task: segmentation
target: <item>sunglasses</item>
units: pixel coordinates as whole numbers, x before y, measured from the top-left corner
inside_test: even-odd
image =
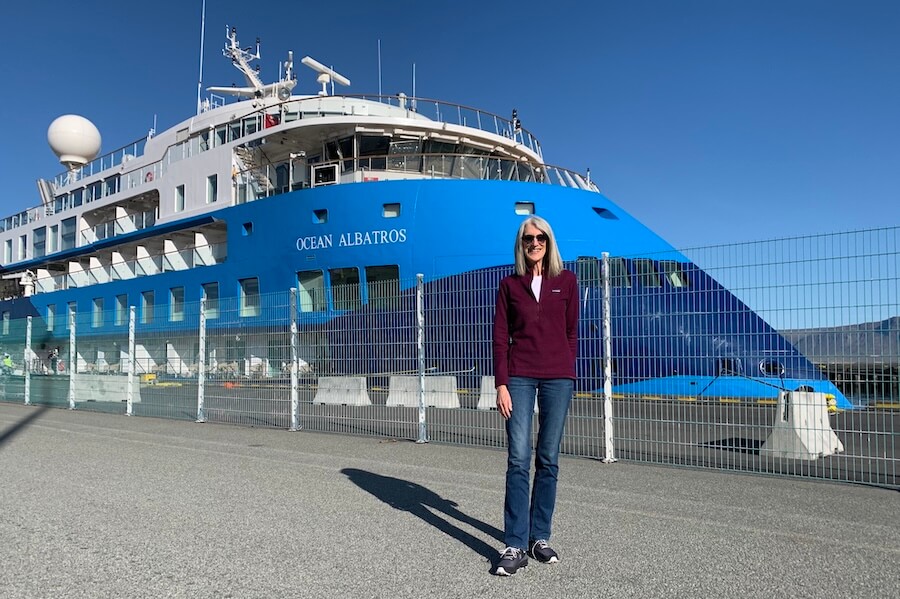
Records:
[[[535,235],[527,234],[522,236],[522,241],[526,243],[526,244],[530,244],[536,241],[544,245],[548,240],[548,236],[542,233],[541,234]]]

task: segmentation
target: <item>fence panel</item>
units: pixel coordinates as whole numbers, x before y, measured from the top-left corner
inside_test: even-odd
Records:
[[[578,381],[561,449],[569,455],[611,460],[604,421],[611,422],[614,458],[898,486],[897,435],[900,430],[900,227],[690,249],[662,254],[609,257],[605,279],[598,258],[581,258],[566,265],[578,275],[580,290]],[[213,298],[206,306],[205,344],[201,353],[200,303],[184,303],[183,288],[173,288],[168,299],[142,293],[136,311],[134,354],[129,353],[128,305],[105,306],[99,296],[68,318],[33,319],[29,346],[26,319],[3,314],[0,351],[11,356],[0,372],[0,401],[25,402],[27,371],[30,403],[126,414],[130,372],[133,415],[196,420],[201,392],[204,421],[494,447],[505,446],[504,420],[496,413],[491,343],[494,304],[499,281],[513,269],[510,265],[419,281],[397,278],[397,267],[368,267],[363,278],[355,268],[329,271],[299,273],[293,309],[290,290],[260,295],[257,279],[241,280],[238,298]],[[612,386],[611,413],[604,410],[604,382]],[[609,321],[604,320],[603,286],[608,285]],[[611,380],[603,379],[606,358],[611,362]],[[197,384],[203,356],[204,386]]]

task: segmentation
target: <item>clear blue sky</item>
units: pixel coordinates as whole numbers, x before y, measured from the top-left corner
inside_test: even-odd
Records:
[[[900,224],[900,2],[892,0],[607,0],[403,2],[346,1],[331,3],[289,2],[255,3],[208,0],[203,86],[240,84],[239,75],[221,55],[226,24],[236,26],[244,47],[262,37],[262,79],[273,80],[288,49],[329,64],[352,80],[351,94],[378,92],[377,43],[381,40],[384,93],[412,92],[412,63],[416,64],[416,94],[508,115],[515,106],[524,125],[541,140],[547,162],[582,172],[588,167],[605,194],[679,248]],[[103,137],[103,153],[144,136],[156,117],[160,131],[190,116],[196,108],[201,1],[165,0],[150,3],[38,0],[6,5],[0,28],[6,49],[0,107],[3,125],[0,176],[5,181],[0,210],[5,215],[40,203],[34,181],[62,171],[46,142],[46,128],[58,115],[76,112],[95,122]],[[299,93],[315,93],[314,74],[298,64]]]

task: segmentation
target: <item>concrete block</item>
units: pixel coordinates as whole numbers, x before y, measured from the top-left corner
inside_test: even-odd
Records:
[[[341,405],[363,406],[372,405],[367,390],[366,377],[354,377],[319,377],[317,386],[317,390],[313,400],[313,404]]]
[[[833,430],[828,419],[827,403],[824,392],[780,392],[772,431],[760,449],[761,454],[782,458],[812,460],[844,451],[843,445]]]
[[[424,391],[425,403],[426,407],[449,408],[460,408],[460,404],[455,376],[424,376]],[[415,375],[396,375],[389,378],[389,391],[386,406],[419,407],[419,377]]]

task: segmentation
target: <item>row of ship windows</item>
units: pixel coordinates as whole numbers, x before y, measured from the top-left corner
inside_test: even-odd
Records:
[[[621,257],[609,257],[610,286],[614,288],[631,288],[634,283],[645,288],[655,288],[662,287],[664,280],[670,287],[681,288],[689,287],[689,281],[679,262],[672,260],[663,260],[655,261],[651,259],[643,258],[626,259]],[[580,257],[576,263],[576,275],[583,285],[601,281],[600,273],[600,263],[596,258]],[[629,270],[629,262],[632,268]]]
[[[355,267],[297,272],[298,306],[300,312],[323,312],[329,309],[339,311],[355,310],[365,305],[381,308],[390,308],[399,306],[399,267],[395,265],[365,267],[362,271]],[[123,326],[128,325],[130,308],[128,293],[113,297],[113,310],[107,311],[106,298],[98,297],[92,300],[90,308],[90,326],[95,329],[106,325]],[[262,311],[259,278],[238,279],[238,294],[235,309],[240,318],[261,316]],[[152,324],[159,315],[156,304],[156,291],[141,291],[136,309],[136,321],[141,324]],[[205,315],[207,319],[217,319],[221,315],[219,282],[201,283],[200,294],[205,301]],[[185,320],[185,287],[179,286],[168,289],[167,317],[169,322],[179,322]],[[51,332],[61,325],[56,304],[47,304],[45,316],[46,329]],[[8,335],[10,331],[10,312],[2,312],[2,335]],[[79,313],[77,302],[72,301],[66,307],[69,318]],[[69,323],[66,319],[65,330],[69,330]]]

